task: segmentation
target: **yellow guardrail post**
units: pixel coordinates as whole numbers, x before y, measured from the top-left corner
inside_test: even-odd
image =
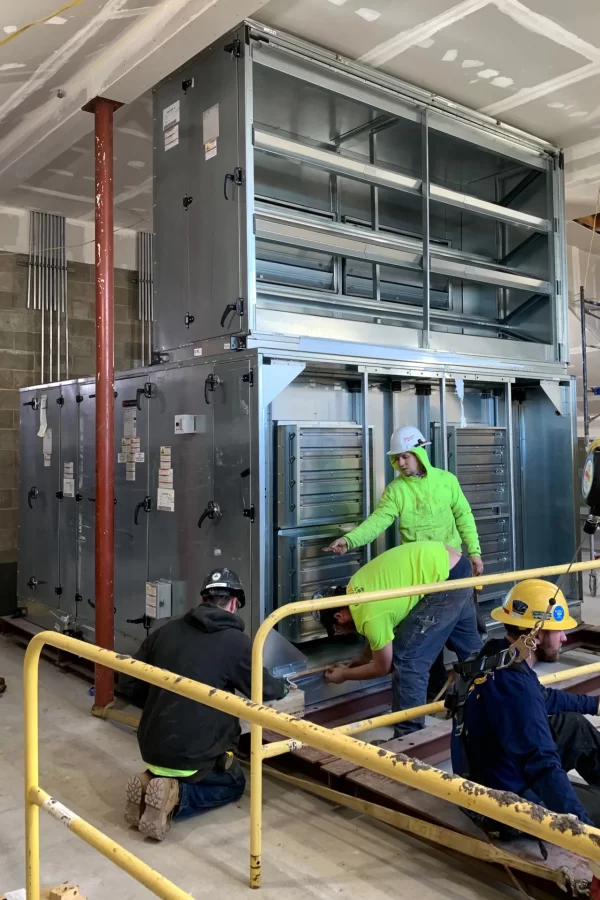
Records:
[[[352,603],[356,605],[381,600],[470,588],[479,590],[488,585],[545,577],[600,568],[600,560],[588,561],[459,579],[449,582],[411,586],[407,588],[369,592],[353,595]],[[261,878],[262,829],[262,765],[265,758],[288,752],[291,748],[291,741],[281,741],[272,749],[263,748],[262,725],[258,723],[251,725],[251,822],[250,849],[250,887],[260,888]],[[303,601],[283,605],[272,612],[261,624],[254,638],[252,653],[251,695],[254,703],[261,705],[263,701],[263,667],[264,645],[269,632],[279,621],[289,616],[346,605],[349,599],[345,596]],[[337,734],[350,734],[428,714],[434,714],[443,710],[444,706],[441,702],[374,718],[332,730]],[[581,667],[577,674],[583,674],[586,668],[598,671],[592,667]],[[554,677],[554,682],[562,679]]]
[[[39,785],[39,743],[38,726],[39,722],[38,701],[38,676],[39,658],[43,644],[32,647],[31,642],[26,653],[24,668],[24,751],[25,773],[25,842],[26,864],[26,900],[40,900],[39,821],[39,806],[33,801],[32,793]]]

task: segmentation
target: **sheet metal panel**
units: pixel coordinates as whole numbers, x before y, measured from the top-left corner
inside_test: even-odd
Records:
[[[80,500],[79,481],[79,412],[80,404],[76,398],[80,397],[78,383],[72,382],[61,385],[61,394],[63,402],[60,413],[60,449],[59,490],[62,494],[60,514],[60,530],[59,534],[60,554],[60,582],[62,589],[60,600],[60,608],[63,613],[75,618],[82,603],[76,601],[79,596],[79,560],[77,535]]]
[[[84,630],[86,637],[93,641],[94,635],[94,611],[93,606],[95,594],[95,507],[94,503],[95,489],[95,385],[91,382],[79,384],[79,393],[82,399],[79,405],[78,489],[82,496],[78,511],[77,534],[79,565],[79,590],[83,598],[78,613],[78,623]]]
[[[251,361],[246,357],[214,364],[214,373],[221,380],[214,393],[214,495],[222,514],[209,530],[213,548],[213,567],[225,565],[235,570],[241,580],[248,598],[252,595],[254,577],[268,577],[266,573],[253,573],[251,563],[252,543],[258,539],[257,511],[253,504],[253,480],[259,476],[251,470],[250,418],[258,412],[255,398],[257,373],[251,366]],[[239,613],[249,629],[252,621],[252,611],[249,602]]]
[[[188,329],[191,341],[224,335],[237,334],[242,328],[246,311],[240,316],[235,310],[235,303],[242,297],[241,244],[242,195],[245,190],[243,162],[241,158],[239,113],[240,69],[242,62],[237,56],[225,52],[223,45],[217,45],[213,50],[192,62],[186,72],[186,77],[193,79],[193,87],[187,92],[191,102],[189,195],[194,199],[188,209],[189,245],[187,265],[190,301],[196,317]],[[234,308],[225,315],[225,309],[230,303]],[[244,37],[242,28],[239,34],[243,43]]]
[[[180,599],[181,607],[186,610],[194,607],[199,601],[200,589],[206,573],[220,562],[214,555],[212,536],[213,523],[207,519],[199,529],[198,520],[210,501],[214,499],[213,464],[213,431],[214,403],[206,403],[204,389],[206,378],[214,372],[210,363],[173,369],[159,369],[152,373],[153,396],[149,438],[150,478],[149,492],[154,507],[148,518],[149,534],[148,576],[150,581],[162,579],[171,581]],[[163,465],[163,469],[172,473],[173,509],[159,509],[157,501],[162,447],[165,451],[162,455],[163,463],[170,450],[171,467]],[[196,415],[196,434],[175,434],[174,417],[181,414]],[[168,474],[161,477],[168,482]]]
[[[19,540],[18,589],[19,600],[31,603],[30,613],[32,617],[38,612],[45,612],[39,605],[58,611],[60,607],[60,597],[55,591],[60,585],[58,542],[60,523],[60,503],[56,496],[60,488],[60,406],[57,402],[60,398],[60,386],[44,386],[20,392]],[[49,627],[54,627],[51,619]]]
[[[145,593],[147,577],[148,521],[152,513],[144,511],[143,504],[149,493],[149,419],[153,411],[155,398],[145,396],[146,385],[151,383],[145,370],[140,376],[119,379],[114,383],[117,394],[115,401],[115,496],[117,501],[115,507],[115,630],[141,641],[145,635],[143,625],[128,620],[142,618],[145,613]]]

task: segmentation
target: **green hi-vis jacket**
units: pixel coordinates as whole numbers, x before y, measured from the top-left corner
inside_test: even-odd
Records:
[[[424,448],[416,448],[412,451],[424,466],[427,474],[423,477],[405,476],[401,474],[387,486],[374,512],[361,524],[344,536],[349,548],[355,548],[372,542],[398,518],[400,534],[403,542],[428,541],[439,541],[459,550],[464,542],[468,556],[481,556],[480,544],[472,511],[455,475],[444,470],[432,466]],[[394,468],[399,471],[394,459]]]

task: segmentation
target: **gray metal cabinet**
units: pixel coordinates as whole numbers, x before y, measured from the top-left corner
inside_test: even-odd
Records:
[[[213,566],[212,543],[210,539],[213,522],[207,516],[199,529],[198,523],[202,514],[215,499],[213,481],[213,421],[214,405],[206,403],[204,387],[210,395],[208,378],[214,374],[212,365],[201,364],[157,371],[153,377],[153,394],[150,423],[150,492],[153,508],[148,517],[149,529],[149,548],[148,577],[150,581],[163,579],[171,582],[184,608],[192,608],[198,601],[202,580],[207,570]],[[159,478],[166,486],[169,482],[169,471],[173,493],[172,509],[159,507],[158,502]],[[195,416],[196,433],[175,433],[175,417],[181,415]],[[161,467],[168,455],[170,466],[166,464]]]
[[[189,96],[182,91],[182,74],[177,73],[158,88],[155,95],[153,140],[154,144],[153,175],[154,206],[162,212],[155,222],[154,261],[154,294],[155,318],[154,331],[157,349],[178,347],[190,342],[188,329],[185,324],[185,316],[192,313],[188,292],[188,238],[189,208],[187,198],[190,194],[188,183],[189,171],[189,146],[191,123],[191,106]]]
[[[79,510],[82,502],[82,497],[79,487],[79,409],[81,404],[78,383],[70,382],[62,385],[62,404],[60,408],[60,456],[59,487],[60,505],[59,558],[60,604],[61,612],[69,616],[71,620],[75,620],[80,608],[78,540],[77,542]]]
[[[242,581],[248,600],[252,590],[251,546],[255,529],[259,528],[252,496],[252,484],[258,473],[251,472],[251,446],[250,439],[254,373],[246,357],[215,364],[214,371],[218,383],[210,402],[214,405],[214,469],[215,499],[222,515],[211,524],[209,533],[212,544],[214,565],[226,565],[236,571]],[[249,629],[251,623],[251,612],[249,602],[241,613]]]
[[[153,410],[152,386],[145,372],[141,376],[121,378],[116,382],[115,421],[115,546],[115,630],[140,640],[144,637],[143,623],[130,620],[143,619],[145,612],[145,592],[147,572],[148,530],[151,500],[149,493],[149,419]]]
[[[79,504],[77,527],[77,551],[79,566],[79,591],[82,597],[78,612],[78,624],[84,628],[87,636],[93,635],[94,625],[94,614],[93,607],[95,592],[95,450],[95,385],[91,383],[79,384],[79,394],[81,398],[79,405],[79,448],[78,489],[82,498]]]
[[[189,245],[188,266],[191,307],[198,312],[189,328],[190,341],[239,333],[242,325],[241,307],[235,307],[242,294],[240,261],[241,257],[240,225],[243,206],[240,195],[245,189],[244,176],[240,154],[238,105],[241,60],[218,45],[211,53],[186,68],[184,77],[194,82],[188,93],[193,109],[190,122],[190,153],[189,192],[193,199],[188,211]],[[243,28],[240,32],[243,43]]]
[[[60,503],[56,495],[60,488],[60,403],[61,392],[59,386],[48,386],[21,392],[19,506],[19,537],[18,594],[21,601],[34,601],[34,614],[38,602],[57,611],[60,607],[60,581],[58,548],[60,521]]]

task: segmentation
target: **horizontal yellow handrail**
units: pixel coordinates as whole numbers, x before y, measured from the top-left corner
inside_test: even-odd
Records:
[[[515,796],[483,787],[404,756],[391,753],[351,737],[289,715],[141,662],[54,632],[41,632],[31,640],[25,656],[25,718],[27,899],[39,900],[39,803],[46,804],[47,795],[38,791],[38,724],[37,681],[40,652],[46,644],[162,688],[298,740],[403,783],[482,814],[600,862],[600,830],[583,825],[573,817],[557,815]],[[182,894],[168,882],[162,894],[154,887],[155,893],[167,900],[180,900]],[[138,859],[139,872],[131,871],[130,860],[122,857],[122,867],[140,881],[140,871],[153,872]],[[83,827],[77,832],[91,843],[97,837]]]
[[[600,568],[600,559],[574,563],[472,577],[445,582],[412,586],[403,588],[352,594],[352,604],[357,605],[382,600],[471,588],[479,589],[488,585],[508,583],[533,578],[539,578]],[[261,817],[262,801],[262,763],[264,758],[287,752],[290,748],[285,741],[263,747],[262,726],[258,723],[251,725],[251,794],[250,879],[251,887],[260,887],[262,831]],[[269,632],[277,623],[288,616],[305,614],[314,611],[348,605],[348,595],[308,600],[283,605],[272,612],[261,624],[254,638],[252,654],[252,675],[251,694],[254,702],[261,705],[263,698],[263,667],[264,645]],[[443,704],[439,703],[374,718],[342,728],[349,734],[405,720],[429,713],[433,714],[443,709]],[[577,674],[584,674],[583,669],[590,667],[581,667]],[[497,814],[490,817],[503,821]],[[530,831],[526,826],[519,826],[525,831]],[[342,729],[334,729],[341,736]],[[464,801],[453,801],[465,806]],[[562,680],[555,676],[554,682]]]
[[[429,715],[435,715],[444,711],[445,707],[444,701],[439,701],[412,708],[367,719],[337,727],[333,730],[346,734],[356,734]],[[600,662],[598,662],[547,674],[540,677],[540,683],[547,686],[600,673]],[[263,748],[263,758],[271,758],[295,750],[301,749],[302,745],[295,741],[283,740],[266,744]]]

